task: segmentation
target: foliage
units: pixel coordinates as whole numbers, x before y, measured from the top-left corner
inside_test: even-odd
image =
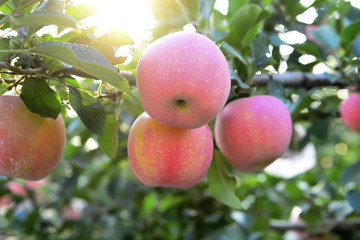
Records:
[[[232,77],[232,88],[229,101],[248,95],[270,94],[283,100],[290,110],[295,128],[291,149],[297,155],[313,144],[316,150],[316,161],[314,166],[304,173],[299,173],[290,178],[282,178],[266,171],[252,174],[238,172],[227,165],[217,149],[208,176],[199,185],[187,190],[144,187],[137,181],[129,166],[126,150],[127,139],[131,123],[143,110],[138,98],[134,79],[136,64],[146,43],[131,55],[131,61],[115,55],[118,48],[134,42],[123,30],[114,29],[103,35],[97,35],[97,27],[84,25],[82,20],[96,13],[94,6],[87,4],[73,6],[72,1],[56,0],[39,1],[9,0],[0,2],[0,24],[1,28],[0,49],[0,94],[17,91],[30,110],[44,117],[56,117],[60,112],[65,119],[68,139],[63,160],[54,172],[36,187],[24,181],[2,177],[0,184],[0,235],[4,238],[12,236],[16,239],[283,239],[284,233],[274,226],[274,219],[287,221],[284,228],[291,231],[293,224],[302,224],[304,236],[313,234],[328,239],[360,239],[359,224],[347,230],[337,231],[342,226],[360,222],[359,176],[360,172],[359,162],[360,136],[346,128],[338,115],[338,107],[348,86],[360,86],[359,74],[360,54],[360,10],[346,1],[333,0],[329,1],[316,0],[309,6],[305,6],[299,1],[271,0],[229,0],[229,11],[225,16],[214,8],[215,0],[149,0],[157,24],[151,33],[154,39],[174,31],[182,30],[185,24],[189,24],[215,41],[227,57]],[[318,16],[310,23],[304,23],[301,16],[308,10],[315,10]],[[38,34],[48,25],[57,25],[57,34]],[[290,42],[285,36],[292,32],[305,41]],[[288,219],[295,208],[302,209],[298,219]],[[300,80],[291,78],[293,71],[302,72]],[[292,169],[301,169],[302,163],[293,162]],[[273,76],[266,81],[258,81],[259,77]],[[276,74],[281,74],[283,80],[275,81]],[[325,67],[325,73],[318,73],[321,66]],[[304,57],[311,58],[310,62],[301,61]],[[290,53],[284,53],[283,48],[291,49]]]

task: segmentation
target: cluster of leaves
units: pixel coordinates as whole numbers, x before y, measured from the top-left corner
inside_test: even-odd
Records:
[[[10,90],[18,91],[28,108],[44,117],[56,118],[61,112],[66,122],[68,133],[64,159],[54,173],[46,179],[46,184],[38,189],[25,188],[25,194],[16,193],[9,186],[14,180],[3,178],[0,189],[0,235],[31,239],[117,239],[281,239],[284,235],[269,228],[273,219],[287,220],[295,206],[302,208],[299,221],[304,223],[304,229],[311,234],[333,234],[335,225],[359,220],[359,167],[357,150],[360,146],[359,136],[348,131],[338,118],[339,88],[359,84],[358,68],[360,53],[359,23],[360,11],[348,2],[315,0],[312,5],[306,7],[296,0],[229,0],[228,14],[224,15],[214,8],[216,0],[149,0],[157,24],[152,31],[154,39],[180,29],[189,24],[218,43],[228,60],[232,78],[232,88],[229,100],[256,94],[270,94],[283,100],[289,108],[294,123],[306,131],[304,135],[295,132],[290,149],[299,154],[310,144],[315,144],[317,161],[312,170],[289,179],[276,177],[266,172],[251,174],[240,173],[227,165],[219,151],[215,150],[214,158],[206,179],[195,187],[186,191],[174,189],[150,189],[138,183],[130,169],[126,153],[126,145],[130,124],[143,110],[136,94],[133,71],[140,53],[134,53],[132,63],[122,65],[126,58],[114,56],[120,46],[133,43],[131,39],[123,30],[115,29],[104,35],[96,36],[95,29],[82,24],[81,20],[96,13],[94,6],[86,4],[73,6],[71,1],[57,0],[40,1],[18,0],[0,1],[0,23],[2,34],[0,41],[0,95]],[[328,68],[321,76],[333,87],[308,87],[305,76],[301,88],[285,88],[284,84],[273,80],[261,85],[255,81],[256,74],[268,75],[297,71],[311,73],[321,64]],[[307,37],[303,43],[286,42],[282,35],[294,31]],[[316,10],[317,16],[310,25],[299,21],[299,16],[310,9]],[[358,229],[351,229],[337,235],[343,239],[359,238]],[[39,30],[48,25],[57,25],[57,34],[39,34]],[[310,55],[315,60],[303,65],[299,58]],[[293,50],[289,55],[280,50],[285,46]],[[79,119],[68,109],[73,108]],[[345,83],[336,87],[339,80]],[[287,72],[282,73],[285,63]]]

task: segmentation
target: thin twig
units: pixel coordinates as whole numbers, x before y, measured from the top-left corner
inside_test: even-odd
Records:
[[[23,69],[17,68],[6,62],[0,62],[0,69],[7,69],[19,75],[33,75],[45,73],[45,69],[44,66],[36,67],[38,68],[28,69]],[[8,72],[7,74],[9,74]]]

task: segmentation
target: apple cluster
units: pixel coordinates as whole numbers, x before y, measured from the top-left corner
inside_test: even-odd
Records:
[[[138,63],[136,75],[137,88],[140,100],[146,112],[138,117],[131,128],[128,140],[128,154],[133,171],[140,181],[148,186],[153,186],[188,188],[198,183],[206,173],[210,165],[213,154],[213,140],[211,131],[207,123],[217,115],[226,103],[230,90],[230,74],[226,59],[216,44],[208,38],[197,33],[176,32],[163,37],[152,43],[143,54]]]
[[[148,186],[188,188],[194,186],[204,177],[210,165],[214,150],[212,133],[207,123],[217,116],[214,132],[216,144],[227,160],[234,168],[247,172],[252,172],[261,170],[285,152],[290,142],[292,131],[292,125],[290,113],[283,102],[273,96],[258,96],[234,100],[225,106],[229,96],[231,85],[230,73],[226,58],[216,44],[208,38],[197,33],[176,32],[160,38],[152,43],[143,54],[137,66],[136,81],[140,100],[145,110],[135,121],[130,130],[128,141],[128,155],[133,172],[141,182]]]

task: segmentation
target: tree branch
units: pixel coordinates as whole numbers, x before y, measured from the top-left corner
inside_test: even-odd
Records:
[[[332,222],[328,222],[322,225],[318,225],[325,227],[321,229],[326,229],[331,232],[348,232],[359,231],[360,227],[360,221],[358,220],[351,220],[353,221],[338,222],[340,223]],[[274,220],[269,223],[269,228],[280,232],[283,232],[291,230],[296,231],[305,231],[310,227],[305,223],[291,223],[287,221],[278,220]]]
[[[17,68],[6,62],[0,62],[0,69],[7,69],[17,74],[22,75],[33,75],[45,73],[45,71],[44,66],[36,67],[38,68],[28,69],[23,69]]]
[[[336,75],[335,80],[330,79],[327,75],[323,74],[317,74],[298,72],[286,72],[282,74],[261,74],[253,76],[253,82],[251,86],[255,87],[256,86],[265,86],[268,82],[272,80],[276,81],[280,83],[285,87],[296,88],[300,87],[309,88],[321,86],[334,86],[344,88],[348,87],[350,85],[348,82],[338,79],[341,77]]]
[[[61,69],[57,71],[55,71],[52,75],[52,76],[67,75],[75,75],[80,77],[93,79],[97,79],[97,78],[78,69],[73,67],[69,68],[67,68]]]
[[[285,87],[293,88],[297,88],[301,87],[308,88],[324,86],[333,86],[343,88],[349,87],[350,83],[346,81],[340,80],[341,79],[340,75],[334,76],[336,77],[330,79],[328,75],[322,74],[317,74],[298,72],[286,72],[281,74],[264,74],[254,75],[253,80],[252,87],[261,86],[265,86],[269,81],[273,80],[278,82]],[[21,69],[17,68],[6,62],[0,62],[0,69],[4,68],[9,70],[17,74],[22,75],[32,75],[41,74],[45,73],[45,66],[41,66],[37,68],[29,69]],[[72,67],[70,68],[62,69],[57,71],[52,74],[54,77],[65,74],[71,75],[75,75],[81,77],[94,79],[98,79],[91,75],[76,68]],[[130,73],[123,70],[120,74],[129,81],[131,85],[135,85],[135,82],[130,81]]]

